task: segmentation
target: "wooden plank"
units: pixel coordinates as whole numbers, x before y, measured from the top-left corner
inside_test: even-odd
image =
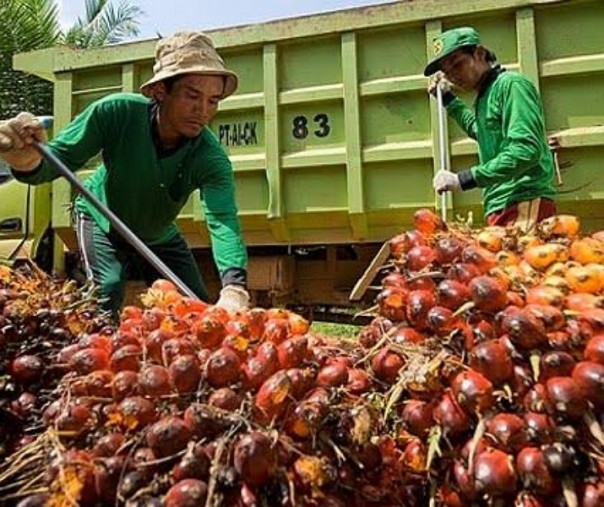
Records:
[[[389,241],[388,241],[383,244],[378,252],[371,262],[369,266],[355,285],[349,297],[349,301],[359,301],[364,295],[368,287],[372,282],[381,266],[383,265],[390,255]]]

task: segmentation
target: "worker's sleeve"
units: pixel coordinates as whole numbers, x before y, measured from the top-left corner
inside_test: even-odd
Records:
[[[211,239],[213,256],[220,275],[223,286],[231,284],[246,285],[247,271],[247,252],[241,234],[235,197],[235,189],[233,172],[231,163],[224,149],[217,141],[207,148],[208,152],[204,156],[204,166],[200,172],[200,191],[208,229]]]
[[[463,102],[463,101],[451,94],[449,97],[443,97],[448,115],[452,117],[464,132],[471,138],[475,140],[477,139],[477,125],[474,111]]]
[[[478,187],[485,187],[503,182],[519,176],[537,164],[541,155],[542,138],[544,127],[540,98],[534,85],[527,79],[508,81],[502,91],[502,122],[501,129],[503,136],[502,148],[497,156],[487,162],[475,166],[470,169],[472,176]]]
[[[101,151],[103,144],[103,134],[102,119],[106,106],[103,102],[97,102],[92,104],[76,117],[72,122],[47,144],[50,151],[54,154],[72,171],[76,171],[84,166],[87,161]],[[51,181],[59,176],[57,170],[44,160],[33,172],[27,173],[12,171],[18,181],[34,185]]]

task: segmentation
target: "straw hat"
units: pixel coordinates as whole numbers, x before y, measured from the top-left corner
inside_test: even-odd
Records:
[[[139,87],[142,93],[148,96],[152,96],[152,85],[171,77],[179,75],[190,74],[219,75],[225,77],[225,86],[222,98],[228,97],[235,92],[238,84],[238,77],[234,72],[225,68],[224,62],[215,49],[210,38],[205,33],[189,30],[182,30],[175,33],[169,37],[159,40],[156,47],[155,63],[153,67],[153,77]]]

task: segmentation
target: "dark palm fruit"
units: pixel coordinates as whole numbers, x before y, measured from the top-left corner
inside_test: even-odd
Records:
[[[453,236],[447,236],[437,240],[434,247],[437,262],[441,265],[447,265],[452,263],[460,258],[465,244],[459,239]]]
[[[276,454],[273,448],[271,439],[263,433],[259,432],[253,432],[243,436],[236,444],[234,452],[234,466],[244,482],[252,486],[259,486],[267,482],[275,470],[276,464]]]
[[[463,284],[467,284],[473,279],[481,274],[480,270],[475,266],[471,264],[465,263],[461,263],[455,262],[450,268],[447,272],[446,277],[448,279],[455,280]]]
[[[44,367],[42,360],[38,356],[32,355],[22,355],[13,360],[11,367],[11,373],[16,382],[20,384],[27,384],[38,380],[42,374]]]
[[[470,291],[471,298],[476,308],[481,311],[489,313],[494,313],[503,309],[507,303],[506,289],[498,279],[486,275],[477,277],[471,280],[468,286]]]
[[[425,438],[428,434],[434,423],[433,414],[433,404],[426,401],[411,399],[404,406],[401,413],[401,420],[406,429],[412,434],[421,438]]]
[[[215,411],[203,404],[193,403],[185,410],[184,417],[185,424],[187,425],[193,437],[195,437],[200,440],[205,439],[210,440],[216,436],[221,429],[222,425],[216,414],[214,413]]]
[[[584,360],[596,362],[604,365],[604,334],[599,334],[601,335],[594,336],[588,341],[585,347],[584,354]]]
[[[112,432],[105,435],[98,440],[95,445],[93,449],[93,454],[97,457],[110,457],[115,455],[125,442],[125,438],[123,434],[118,432]]]
[[[505,316],[502,322],[502,331],[508,335],[515,346],[525,350],[535,349],[547,345],[548,338],[543,323],[535,316],[527,312],[520,311]]]
[[[238,409],[243,401],[243,397],[230,388],[221,388],[213,391],[208,400],[208,404],[226,411],[232,412]]]
[[[198,507],[204,505],[206,501],[208,490],[206,483],[197,479],[186,479],[177,483],[170,488],[165,496],[164,503],[165,507]]]
[[[428,326],[428,312],[437,304],[433,292],[422,290],[415,290],[417,291],[412,291],[408,294],[406,314],[407,320],[409,324],[418,329],[426,329]]]
[[[119,498],[122,500],[127,500],[146,485],[147,479],[142,471],[135,470],[125,473],[119,484],[117,493]],[[144,507],[150,507],[148,504]]]
[[[161,396],[169,394],[171,391],[169,369],[159,365],[148,365],[139,373],[139,386],[141,393],[150,396]]]
[[[120,401],[129,396],[132,396],[138,393],[138,383],[139,377],[138,373],[131,371],[122,371],[115,375],[112,382],[112,396],[116,401]]]
[[[177,336],[171,331],[164,329],[156,329],[151,331],[145,340],[146,353],[148,358],[157,362],[162,362],[162,347],[165,342]]]
[[[115,457],[101,458],[95,460],[94,472],[96,492],[99,499],[105,504],[114,504],[116,499],[118,485],[123,471],[125,460],[123,456],[113,456]]]
[[[591,482],[586,484],[583,492],[580,505],[583,507],[601,507],[604,503],[604,482],[599,481],[597,482]]]
[[[132,396],[124,399],[119,405],[119,413],[121,414],[123,425],[129,428],[133,427],[135,428],[148,425],[155,420],[157,415],[156,414],[154,403],[144,398],[137,396]]]
[[[476,490],[480,493],[484,493],[494,496],[506,497],[515,492],[517,479],[511,456],[504,452],[496,449],[487,449],[476,456],[474,464],[474,478]]]
[[[108,370],[98,370],[90,374],[85,378],[85,382],[87,389],[87,391],[90,396],[104,398],[111,398],[113,394],[113,388],[112,388],[114,377],[113,371]]]
[[[577,465],[577,455],[575,449],[566,443],[556,442],[552,444],[543,446],[542,450],[545,462],[552,475],[559,477],[563,476],[571,472]]]
[[[146,440],[148,445],[156,456],[160,458],[173,455],[185,448],[188,442],[191,437],[191,433],[188,426],[183,419],[174,416],[170,416],[161,419],[148,428],[146,435]]]
[[[543,444],[551,442],[555,427],[554,421],[550,417],[550,416],[544,413],[532,412],[526,412],[523,417],[526,423],[526,431],[529,441],[538,444]]]
[[[445,436],[453,437],[468,431],[470,427],[470,420],[462,408],[457,404],[451,391],[446,391],[437,402],[433,412],[434,419],[441,427]]]
[[[487,421],[486,425],[487,433],[494,441],[494,446],[502,450],[516,452],[526,445],[527,440],[526,423],[520,416],[510,413],[499,413]]]
[[[509,380],[513,374],[513,364],[512,357],[502,341],[498,339],[483,342],[478,344],[470,351],[469,360],[470,366],[490,380],[495,385],[500,385]]]
[[[172,468],[172,478],[177,482],[186,479],[197,479],[206,481],[208,479],[211,463],[204,446],[200,443],[196,443],[196,444],[188,448],[186,452],[179,462]]]
[[[383,347],[373,358],[371,362],[372,369],[376,377],[384,382],[392,383],[397,379],[399,370],[405,365],[404,360],[400,355],[390,351],[388,347]]]
[[[214,388],[225,387],[232,383],[237,381],[240,375],[240,360],[235,352],[228,348],[222,347],[210,355],[206,365],[206,376],[208,383]]]
[[[465,499],[472,501],[477,499],[479,495],[476,489],[474,481],[472,476],[467,469],[465,464],[460,460],[455,460],[453,464],[453,474],[458,488]]]
[[[548,495],[554,492],[556,487],[556,482],[552,476],[546,464],[545,458],[542,451],[538,448],[534,447],[526,447],[518,453],[516,460],[516,466],[518,473],[520,479],[525,488],[540,495]]]
[[[572,378],[580,390],[584,395],[594,406],[599,412],[604,406],[604,365],[595,362],[583,361],[576,364],[572,372]]]

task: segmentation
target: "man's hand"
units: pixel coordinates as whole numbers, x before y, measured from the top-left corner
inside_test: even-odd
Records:
[[[457,174],[453,172],[445,170],[441,170],[436,173],[433,179],[433,186],[436,191],[440,193],[447,191],[456,191],[461,189],[461,185]]]
[[[30,172],[37,168],[43,158],[32,145],[34,141],[46,142],[46,137],[45,130],[38,120],[31,113],[21,112],[14,118],[0,123],[0,157],[11,167],[16,171],[21,172]]]
[[[225,309],[230,312],[244,309],[249,307],[250,301],[249,293],[241,286],[237,285],[227,285],[221,290],[219,299],[215,305]]]
[[[442,71],[440,71],[431,76],[429,82],[428,91],[432,96],[436,97],[437,91],[437,86],[441,86],[440,87],[443,93],[452,92],[452,83],[447,79]]]

